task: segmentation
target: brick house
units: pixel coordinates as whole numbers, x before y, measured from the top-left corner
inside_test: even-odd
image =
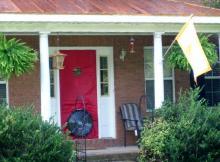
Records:
[[[151,1],[133,0],[108,1],[92,0],[94,1],[85,0],[65,1],[65,4],[60,0],[41,0],[37,1],[33,0],[23,2],[19,0],[5,0],[0,2],[0,31],[10,37],[15,37],[25,42],[31,47],[39,51],[39,62],[36,63],[36,68],[31,73],[18,77],[12,77],[9,81],[0,80],[0,101],[6,100],[10,105],[22,105],[33,104],[46,121],[52,116],[55,122],[60,126],[67,120],[68,116],[74,108],[77,96],[84,96],[95,123],[93,133],[89,136],[91,145],[97,145],[95,147],[123,145],[123,127],[120,115],[119,106],[123,103],[130,102],[134,102],[138,103],[140,96],[147,95],[147,106],[142,108],[142,113],[149,112],[151,108],[159,108],[165,97],[174,100],[178,97],[179,90],[189,88],[189,73],[167,67],[166,59],[162,65],[163,52],[170,44],[181,27],[186,21],[190,14],[194,14],[193,18],[198,32],[213,34],[211,41],[213,41],[219,49],[220,35],[220,10],[206,7],[198,1],[164,0]],[[212,72],[206,76],[207,84],[207,92],[208,98],[212,104],[220,102],[220,76],[219,64],[217,64]],[[55,53],[57,50],[67,55],[64,62],[64,70],[59,70],[50,68],[49,63],[49,56]],[[129,144],[134,144],[136,139],[133,133],[129,133]],[[131,41],[134,41],[134,53],[130,51]]]

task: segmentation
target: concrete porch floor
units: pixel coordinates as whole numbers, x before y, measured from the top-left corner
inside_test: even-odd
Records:
[[[92,150],[87,150],[87,161],[90,162],[124,162],[122,161],[131,162],[135,162],[139,152],[139,148],[136,146],[129,146],[125,147],[121,146],[123,147],[108,147],[104,149]]]

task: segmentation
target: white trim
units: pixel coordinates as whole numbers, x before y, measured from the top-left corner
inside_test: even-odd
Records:
[[[10,104],[9,101],[9,84],[7,80],[6,83],[6,101],[8,105]]]
[[[0,84],[5,84],[6,86],[6,101],[8,105],[9,103],[9,88],[8,84],[9,86],[8,81],[2,80],[0,80]]]
[[[153,62],[154,70],[154,87],[155,109],[159,109],[161,107],[164,100],[164,81],[163,64],[163,56],[162,39],[162,32],[155,32],[153,38],[154,42],[153,51],[154,57]]]
[[[220,79],[220,76],[205,76],[205,79]]]
[[[162,31],[168,33],[175,33],[179,31],[183,24],[187,21],[189,16],[150,16],[144,15],[140,16],[136,15],[75,15],[35,14],[14,14],[0,14],[0,26],[1,24],[0,32],[9,33],[27,33],[31,34],[46,31],[53,33],[57,33],[58,32],[77,35],[145,35],[148,33],[152,34],[154,32]],[[194,16],[193,19],[196,25],[197,32],[210,33],[220,33],[220,16]]]
[[[170,77],[164,77],[164,80],[171,80],[172,82],[173,94],[172,98],[173,97],[172,99],[174,103],[176,100],[176,96],[175,89],[176,91],[175,84],[175,71],[173,67],[172,69],[172,76]],[[151,50],[153,56],[153,46],[144,46],[144,51],[146,49],[147,50]],[[148,78],[145,76],[144,75],[145,79],[144,77],[145,81],[147,80],[152,81],[154,80],[153,76],[152,78]],[[169,47],[167,46],[163,46],[163,50]],[[151,112],[151,110],[147,110],[147,112]],[[145,89],[146,91],[146,87],[145,85]]]
[[[50,121],[51,115],[50,95],[50,78],[49,59],[49,53],[48,34],[50,33],[46,32],[39,33],[40,35],[39,43],[40,47],[40,84],[41,102],[41,115],[43,120]]]
[[[176,92],[175,89],[176,91],[175,84],[176,86],[175,81],[175,71],[173,67],[172,69],[172,80],[173,94],[173,101],[175,104],[176,100]]]
[[[56,87],[55,85],[56,88],[55,89],[56,97],[57,101],[56,99],[57,103],[56,101],[57,105],[57,117],[58,121],[56,122],[58,122],[58,126],[62,127],[61,126],[61,118],[60,103],[60,71],[58,70],[57,69],[55,73],[56,79],[55,83]]]
[[[218,62],[220,62],[220,32],[218,35]]]
[[[108,122],[112,122],[110,126],[112,127],[110,128],[109,128],[111,133],[110,137],[112,138],[116,138],[116,129],[115,112],[116,114],[115,105],[115,99],[114,82],[114,69],[113,52],[113,48],[111,47],[106,47],[105,49],[103,48],[99,48],[101,49],[97,50],[97,86],[97,93],[99,97],[98,96],[99,102],[100,105],[100,98],[104,97],[102,98],[110,97],[110,101],[112,108],[109,114],[111,121]],[[108,76],[109,80],[108,85],[110,88],[109,87],[109,92],[108,96],[101,96],[100,91],[101,93],[100,80],[100,56],[107,56],[108,60]],[[101,134],[101,131],[99,131],[99,137],[102,138]],[[100,115],[99,118],[99,123],[101,123],[100,119]],[[100,108],[99,111],[100,113]],[[105,138],[104,136],[103,138]],[[99,51],[101,52],[98,52]]]
[[[101,103],[100,105],[101,101],[100,100],[101,96],[99,82],[100,84],[100,69],[99,71],[100,64],[99,59],[100,55],[98,53],[97,55],[97,50],[96,53],[96,73],[97,85],[96,83],[97,87],[97,102],[98,110],[97,108],[98,116],[98,137],[101,138],[101,132],[99,124],[101,121],[100,117],[101,118],[99,114],[100,114],[100,107]]]
[[[149,16],[145,15],[141,16],[135,15],[65,15],[59,14],[61,15],[47,14],[25,14],[4,13],[0,14],[0,22],[43,22],[47,23],[50,22],[71,23],[176,23],[185,23],[188,19],[189,16]],[[220,20],[219,16],[194,16],[193,19],[195,23],[208,24],[220,24]]]
[[[108,60],[111,61],[112,61],[112,67],[110,67],[109,71],[112,76],[112,77],[109,78],[109,83],[112,84],[112,90],[113,96],[111,100],[112,106],[114,107],[113,110],[114,110],[111,115],[114,120],[112,122],[113,125],[112,126],[114,130],[112,130],[112,138],[115,138],[116,136],[116,129],[115,108],[115,103],[114,84],[114,74],[113,55],[113,48],[111,47],[96,47],[92,46],[78,47],[51,47],[53,46],[49,47],[49,54],[52,54],[58,50],[96,50],[96,61],[97,85],[97,94],[98,118],[98,124],[100,120],[100,115],[99,117],[100,111],[100,92],[99,81],[98,83],[99,77],[99,64],[98,57],[102,55],[111,54],[107,56],[112,60]],[[60,80],[59,70],[58,69],[56,75],[57,73],[56,80],[58,80],[55,84],[57,88],[55,89],[57,104],[58,125],[60,126],[61,125],[61,121],[60,102],[60,84],[59,80]],[[100,132],[101,132],[99,129],[99,138],[101,138]],[[98,128],[100,129],[100,127]]]

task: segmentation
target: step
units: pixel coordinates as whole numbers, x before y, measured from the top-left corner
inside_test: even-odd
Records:
[[[126,147],[108,147],[104,149],[94,150],[87,150],[86,155],[87,153],[87,162],[126,162],[135,162],[139,152],[139,150],[137,146],[128,146]]]

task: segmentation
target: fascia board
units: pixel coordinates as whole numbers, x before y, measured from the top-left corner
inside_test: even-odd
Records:
[[[184,23],[188,20],[189,16],[150,16],[140,15],[142,16],[134,15],[64,15],[34,14],[9,14],[1,13],[0,16],[0,22],[36,22],[55,23],[53,22],[62,23],[114,23]],[[219,16],[213,17],[215,16],[194,16],[193,19],[195,23],[202,24],[220,24],[220,18]]]

